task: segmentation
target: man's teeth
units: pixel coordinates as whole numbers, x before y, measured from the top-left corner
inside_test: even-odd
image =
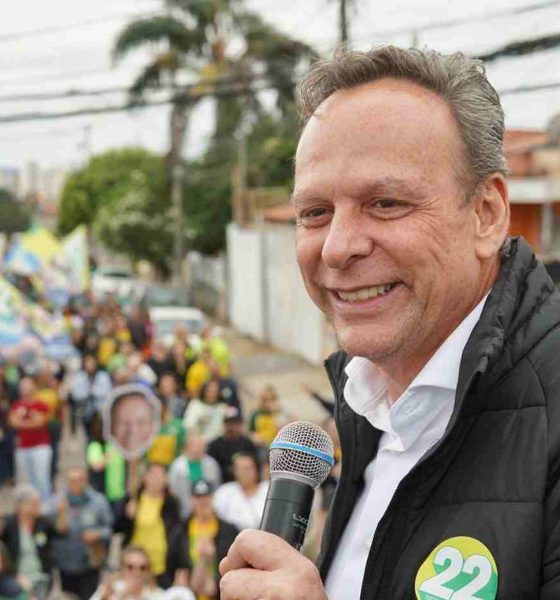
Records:
[[[358,290],[354,292],[348,292],[338,291],[338,295],[343,301],[356,302],[362,301],[382,295],[386,294],[387,292],[391,290],[394,284],[387,284],[379,286],[375,286]]]

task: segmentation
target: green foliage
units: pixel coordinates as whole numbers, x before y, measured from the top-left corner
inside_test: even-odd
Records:
[[[189,163],[187,169],[187,183],[184,190],[184,207],[186,218],[186,236],[189,248],[205,254],[213,254],[225,249],[225,232],[227,224],[231,221],[231,199],[232,191],[228,166],[213,164],[207,160],[200,163]]]
[[[11,191],[5,188],[1,187],[0,188],[0,201],[15,201],[15,199]]]
[[[237,165],[239,146],[235,136],[242,124],[252,123],[248,138],[248,183],[255,186],[290,186],[299,122],[294,100],[295,81],[299,71],[317,57],[309,46],[282,33],[245,7],[245,0],[163,0],[166,15],[137,20],[124,27],[114,43],[113,58],[117,60],[140,48],[152,50],[150,58],[131,86],[131,102],[138,102],[145,93],[173,85],[176,92],[171,113],[171,137],[167,165],[169,172],[180,159],[189,112],[202,95],[216,94],[216,117],[209,147],[200,161],[187,163],[183,197],[187,248],[210,254],[225,248],[225,227],[231,219],[231,173]],[[173,222],[170,217],[168,192],[161,158],[151,156],[158,164],[156,177],[145,165],[126,169],[126,174],[120,172],[113,155],[108,162],[91,163],[69,179],[63,194],[59,229],[66,233],[81,222],[94,226],[94,230],[109,247],[134,259],[147,259],[163,270],[167,269],[172,252]],[[196,75],[200,83],[190,96],[177,82]],[[276,106],[272,109],[257,89],[264,86],[275,91]]]
[[[117,60],[122,58],[131,51],[144,46],[161,42],[165,42],[169,48],[174,48],[177,52],[188,53],[200,46],[202,39],[202,33],[195,28],[189,28],[181,21],[168,15],[135,20],[125,27],[120,33],[115,43],[113,51],[113,58]]]
[[[32,210],[29,206],[17,201],[8,189],[0,188],[0,232],[9,236],[15,233],[25,231],[30,227],[31,223]]]
[[[167,187],[164,162],[160,156],[139,148],[124,148],[106,152],[92,158],[87,165],[69,176],[63,189],[60,206],[58,229],[60,234],[67,234],[80,224],[93,225],[99,210],[104,206],[116,204],[130,189],[132,180],[136,173],[145,173],[149,193],[155,198],[159,199],[160,209],[168,206],[169,198]]]
[[[151,192],[148,173],[137,171],[131,177],[126,191],[116,204],[107,204],[100,209],[95,222],[94,231],[106,246],[117,252],[125,254],[134,261],[141,260],[148,260],[162,272],[166,273],[169,268],[169,260],[172,255],[172,245],[173,223],[169,210],[162,210],[160,199]]]

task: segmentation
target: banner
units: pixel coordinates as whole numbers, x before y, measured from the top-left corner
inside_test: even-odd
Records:
[[[69,277],[70,288],[74,293],[86,291],[90,285],[89,254],[87,234],[87,229],[85,225],[80,225],[62,240],[62,250],[65,261],[68,268],[67,272]]]
[[[20,236],[19,242],[24,249],[33,254],[44,264],[48,264],[61,254],[62,250],[61,244],[51,232],[43,226],[32,225],[31,228]]]

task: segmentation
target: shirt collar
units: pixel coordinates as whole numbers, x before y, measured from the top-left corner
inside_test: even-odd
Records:
[[[482,300],[448,337],[441,345],[397,401],[391,406],[385,379],[379,368],[367,359],[362,357],[353,357],[344,370],[348,377],[344,391],[346,401],[352,410],[367,419],[376,429],[388,433],[393,441],[385,448],[402,451],[410,447],[422,432],[440,415],[445,415],[440,427],[442,436],[452,412],[463,350],[481,314],[488,294]],[[432,394],[428,399],[420,391],[429,392],[430,388],[434,391],[439,390],[448,393]],[[421,402],[423,406],[413,406]]]

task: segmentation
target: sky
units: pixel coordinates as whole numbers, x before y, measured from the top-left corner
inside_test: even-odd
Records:
[[[37,112],[54,112],[123,103],[125,94],[58,100],[5,100],[6,96],[68,91],[72,89],[94,89],[129,85],[149,57],[148,51],[137,52],[115,66],[111,59],[111,48],[116,35],[132,17],[157,11],[163,5],[161,0],[18,0],[2,13],[0,28],[0,117]],[[558,31],[560,20],[560,4],[521,15],[502,16],[454,26],[422,29],[443,21],[460,21],[524,6],[538,4],[538,0],[477,0],[393,0],[383,3],[378,0],[356,0],[349,14],[352,47],[366,49],[376,42],[387,42],[405,46],[416,42],[444,52],[460,51],[473,54],[491,50],[509,42]],[[0,165],[21,168],[31,160],[44,167],[74,168],[84,163],[88,156],[113,147],[139,145],[163,153],[168,145],[168,107],[152,107],[123,113],[20,123],[0,123]],[[327,57],[337,45],[337,0],[300,0],[296,3],[276,0],[247,0],[249,7],[278,28],[311,44]],[[489,79],[499,91],[522,85],[530,85],[560,81],[560,48],[524,57],[503,59],[488,66]],[[560,110],[560,89],[502,96],[508,128],[545,128],[550,118]],[[201,102],[192,117],[185,154],[194,157],[204,146],[212,127],[212,101]]]

